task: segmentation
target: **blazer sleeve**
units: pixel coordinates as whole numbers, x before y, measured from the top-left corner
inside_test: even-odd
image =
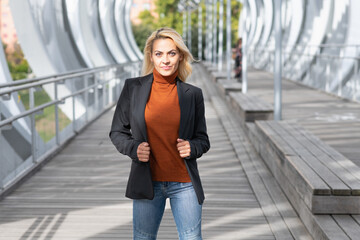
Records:
[[[128,80],[126,80],[121,94],[117,103],[116,109],[114,114],[110,132],[109,136],[112,142],[116,148],[119,152],[128,156],[132,159],[138,161],[137,153],[137,149],[140,142],[135,140],[134,139],[131,132],[130,115],[130,99],[129,84]]]
[[[196,98],[195,121],[193,138],[189,140],[191,151],[190,156],[186,157],[187,160],[199,158],[210,149],[210,144],[209,139],[207,133],[207,129],[205,117],[205,110],[203,94],[200,88],[196,93]]]

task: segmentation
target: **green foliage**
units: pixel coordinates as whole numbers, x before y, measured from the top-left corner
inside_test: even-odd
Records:
[[[178,6],[179,0],[169,0],[165,1],[161,0],[155,0],[156,10],[157,17],[152,15],[148,9],[140,13],[139,17],[142,21],[142,23],[138,25],[133,25],[133,30],[136,42],[142,50],[145,45],[145,42],[148,36],[155,30],[161,27],[169,27],[173,28],[181,34],[183,34],[183,14],[178,11]],[[231,0],[231,37],[232,47],[235,47],[238,37],[238,27],[239,17],[242,7],[238,0]],[[198,56],[198,10],[196,9],[191,14],[191,32],[192,38],[191,42],[192,44],[191,49],[194,56],[196,59]],[[205,32],[207,30],[206,19],[206,11],[204,1],[201,1],[203,21],[203,27],[202,31],[203,35],[203,46],[205,46],[206,39]],[[226,8],[227,0],[224,0],[224,31],[223,29],[224,40],[223,45],[225,50],[226,44]],[[216,17],[219,23],[219,16]],[[218,10],[219,8],[219,1],[218,3]]]
[[[27,77],[29,70],[29,66],[28,62],[24,59],[22,59],[18,64],[8,61],[9,70],[13,80],[17,80],[27,78]]]
[[[14,46],[14,51],[9,53],[10,52],[6,51],[7,46],[8,45],[3,43],[4,53],[5,51],[8,67],[13,80],[17,80],[27,78],[29,71],[30,73],[30,68],[28,63],[24,57],[23,53],[19,45],[20,44],[15,43]]]
[[[135,40],[141,51],[143,51],[145,44],[147,39],[154,30],[151,25],[140,24],[138,25],[132,25],[133,32]]]
[[[55,135],[55,106],[51,105],[43,110],[41,113],[36,115],[35,118],[36,126],[36,130],[45,143],[46,142],[52,139]],[[47,93],[43,89],[39,91],[34,92],[35,106],[39,106],[46,103],[51,101],[51,99]],[[21,100],[26,110],[30,109],[29,108],[29,90],[22,90],[18,92],[19,96],[19,100]],[[59,128],[60,132],[64,128],[71,123],[70,119],[59,109]]]
[[[139,17],[140,20],[141,18],[142,23],[141,25],[149,26],[153,26],[155,21],[155,17],[153,16],[149,10],[143,10],[145,11],[140,12]]]
[[[158,21],[156,21],[155,26],[156,29],[162,27],[169,27],[173,28],[180,33],[182,32],[182,13],[179,12],[178,9],[179,0],[169,0],[165,1],[161,0],[156,0],[155,4],[156,6],[156,12],[158,13],[159,17]]]

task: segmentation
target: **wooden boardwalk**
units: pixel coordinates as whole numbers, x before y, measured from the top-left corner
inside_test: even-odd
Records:
[[[353,102],[339,98],[333,95],[318,91],[289,80],[282,80],[283,96],[283,107],[282,116],[285,121],[298,123],[345,156],[360,167],[360,103]],[[273,74],[258,70],[251,69],[248,73],[248,93],[254,95],[267,102],[273,104],[274,100],[273,93]]]
[[[12,240],[49,239],[69,240],[82,239],[132,239],[132,201],[124,197],[124,193],[130,165],[130,159],[118,153],[109,140],[108,136],[113,110],[105,114],[78,136],[58,155],[49,163],[12,193],[0,202],[0,239]],[[277,184],[254,150],[225,102],[217,94],[213,87],[208,84],[206,77],[200,69],[195,66],[192,81],[204,89],[208,132],[211,143],[211,150],[198,161],[206,197],[203,209],[203,239],[223,240],[238,239],[311,239],[306,230]],[[169,208],[167,208],[159,232],[159,239],[177,239],[176,228]]]

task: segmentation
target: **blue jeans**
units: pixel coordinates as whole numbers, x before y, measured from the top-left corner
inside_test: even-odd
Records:
[[[147,240],[156,240],[157,234],[164,211],[166,202],[166,197],[170,199],[171,208],[177,228],[180,240],[201,240],[201,220],[202,206],[198,202],[197,197],[191,182],[190,183],[170,182],[154,182],[154,199],[152,200],[143,199],[139,200],[133,200],[133,228],[134,240],[146,239]]]

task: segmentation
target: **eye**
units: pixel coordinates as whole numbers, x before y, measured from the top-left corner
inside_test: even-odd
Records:
[[[160,57],[162,54],[159,52],[155,52],[155,56]]]
[[[175,56],[177,54],[175,53],[177,52],[173,51],[168,54],[171,56]]]

